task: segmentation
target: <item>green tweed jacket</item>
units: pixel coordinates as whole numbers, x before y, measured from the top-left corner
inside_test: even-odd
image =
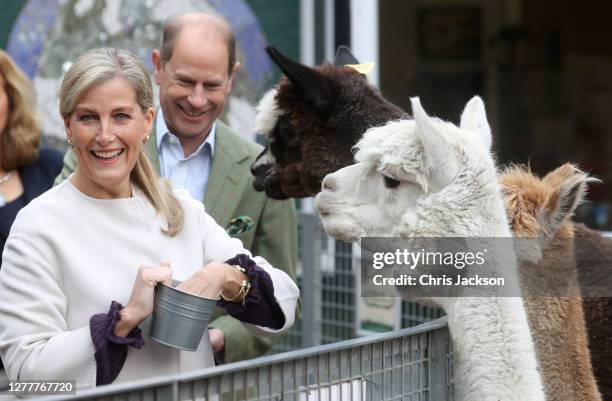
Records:
[[[221,227],[226,227],[233,218],[242,215],[249,216],[255,223],[250,230],[233,236],[242,240],[245,247],[255,255],[262,256],[274,266],[287,272],[294,280],[297,261],[297,227],[294,200],[278,201],[267,198],[264,193],[253,190],[249,167],[263,148],[259,145],[245,140],[217,119],[214,156],[209,179],[203,201],[207,211]],[[228,315],[221,308],[217,308],[208,327],[221,329],[224,333],[225,341],[225,363],[257,357],[268,351],[272,345],[271,339],[257,336],[246,329],[240,322]],[[59,183],[69,176],[75,169],[77,161],[73,152],[69,150],[64,158],[64,167],[54,184]],[[159,175],[160,168],[154,126],[150,139],[145,146],[145,150]]]

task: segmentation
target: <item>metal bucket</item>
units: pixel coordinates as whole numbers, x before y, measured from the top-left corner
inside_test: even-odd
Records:
[[[149,337],[162,344],[187,351],[196,351],[203,335],[206,331],[217,301],[213,299],[204,298],[183,292],[165,284],[160,283],[156,292],[155,301],[149,332]],[[173,286],[179,285],[175,280]]]

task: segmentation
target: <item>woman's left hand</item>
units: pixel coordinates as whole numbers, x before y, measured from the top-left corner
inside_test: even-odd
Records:
[[[218,299],[223,289],[228,293],[233,294],[232,289],[237,292],[240,288],[240,280],[237,274],[235,268],[228,264],[220,262],[212,262],[201,268],[191,276],[175,288],[185,292],[205,298]]]

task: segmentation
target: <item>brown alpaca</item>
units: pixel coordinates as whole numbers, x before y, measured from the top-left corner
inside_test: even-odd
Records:
[[[612,298],[609,291],[612,287],[612,239],[604,237],[597,231],[590,229],[582,224],[576,224],[575,229],[575,236],[580,245],[576,247],[578,274],[581,288],[588,288],[593,285],[604,289],[599,298],[594,296],[594,290],[583,290],[583,303],[588,333],[593,369],[596,378],[604,401],[612,401]]]
[[[570,218],[576,207],[582,202],[588,182],[594,180],[570,164],[565,164],[547,175],[541,180],[532,174],[528,169],[516,167],[508,168],[499,178],[504,192],[506,208],[515,238],[538,238],[517,241],[517,258],[521,262],[520,275],[524,301],[548,400],[565,401],[590,401],[602,399],[592,370],[582,303],[579,292],[574,253],[574,230]],[[525,243],[532,246],[520,246]]]
[[[274,199],[286,199],[292,197],[304,197],[316,195],[321,189],[321,182],[325,176],[353,163],[353,156],[351,149],[369,128],[383,125],[390,121],[408,118],[408,114],[383,98],[379,91],[368,82],[366,77],[352,68],[343,66],[347,64],[358,64],[357,60],[346,47],[340,46],[334,64],[325,64],[312,68],[293,61],[274,48],[269,46],[267,50],[272,59],[286,75],[260,102],[258,115],[255,121],[256,129],[268,138],[270,144],[258,157],[251,167],[254,188],[258,191],[265,191],[267,196]]]

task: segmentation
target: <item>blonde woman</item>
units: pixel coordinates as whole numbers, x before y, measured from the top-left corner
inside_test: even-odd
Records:
[[[50,188],[56,175],[60,172],[63,165],[61,153],[51,149],[39,149],[40,137],[40,128],[34,115],[34,93],[30,81],[5,51],[0,50],[0,245],[2,250],[12,224],[18,212],[33,199]]]
[[[152,311],[155,285],[173,278],[183,281],[181,289],[209,298],[221,298],[219,304],[253,331],[261,335],[272,335],[286,331],[292,325],[299,290],[287,274],[273,267],[263,258],[252,256],[237,239],[231,239],[204,210],[201,203],[160,183],[142,150],[151,130],[154,117],[152,83],[142,61],[127,51],[106,48],[92,50],[77,59],[65,76],[60,91],[60,111],[65,123],[68,140],[78,160],[78,168],[67,179],[28,205],[17,218],[7,242],[0,274],[0,351],[10,379],[75,379],[79,388],[198,369],[215,365],[208,336],[204,336],[196,352],[181,351],[150,341],[144,342],[140,329],[147,330],[148,318]],[[243,291],[243,280],[252,284],[249,292]]]

